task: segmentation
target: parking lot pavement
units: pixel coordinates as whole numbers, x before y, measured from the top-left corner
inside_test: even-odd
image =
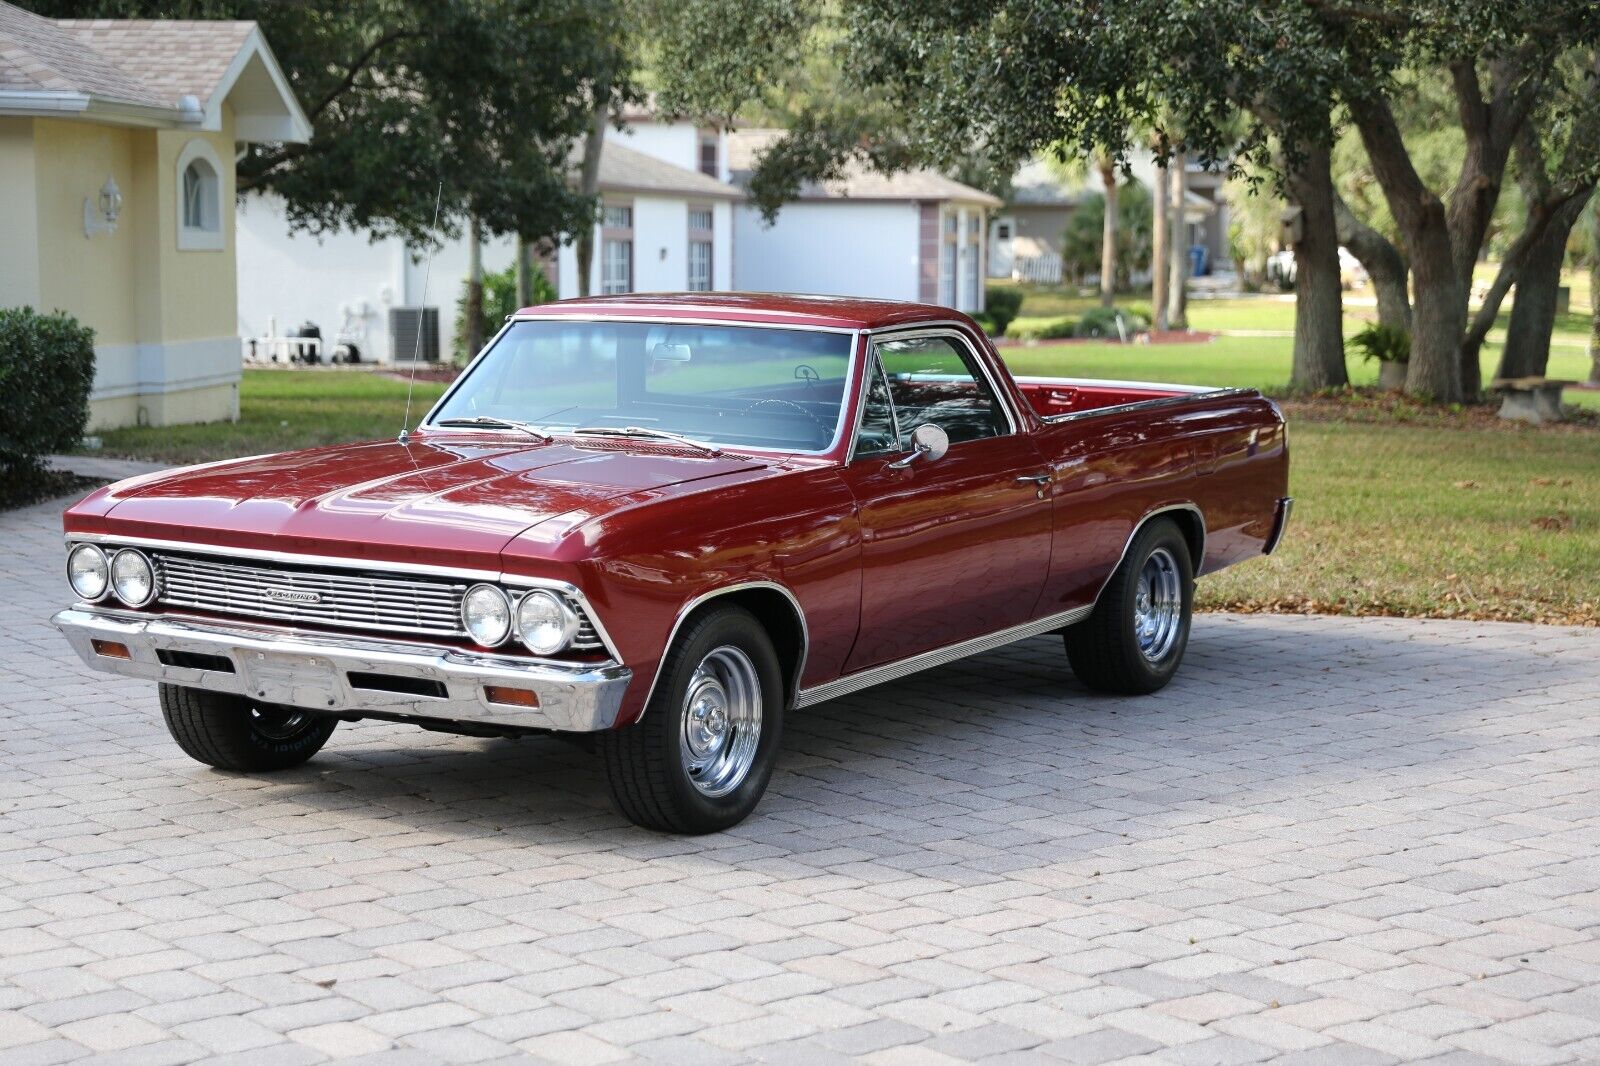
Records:
[[[685,840],[636,831],[609,810],[591,757],[563,742],[466,740],[388,724],[342,725],[322,755],[300,770],[252,779],[190,763],[164,734],[153,686],[86,672],[46,620],[65,597],[56,504],[0,514],[0,1062],[307,1062],[361,1055],[375,1061],[612,1060],[927,1063],[962,1060],[1053,1062],[1591,1062],[1600,1060],[1600,640],[1595,630],[1375,619],[1202,615],[1178,681],[1155,698],[1093,698],[1073,681],[1057,642],[1044,637],[793,715],[774,784],[755,818],[723,835]]]

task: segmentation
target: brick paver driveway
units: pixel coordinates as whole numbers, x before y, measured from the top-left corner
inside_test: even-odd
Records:
[[[12,1064],[100,1055],[112,1062],[183,1062],[211,1056],[278,1064],[369,1054],[383,1061],[542,1059],[581,1064],[637,1056],[699,1066],[736,1061],[922,1063],[952,1060],[1213,1062],[1598,1061],[1600,1052],[1600,639],[1593,630],[1315,618],[1203,616],[1177,683],[1153,699],[1091,698],[1073,682],[1056,642],[1042,638],[793,716],[780,769],[757,817],[724,836],[679,840],[634,830],[609,811],[591,759],[563,742],[465,740],[382,723],[342,726],[320,757],[298,771],[250,779],[191,764],[164,735],[152,686],[86,673],[44,619],[65,598],[55,505],[0,516],[0,1060]]]

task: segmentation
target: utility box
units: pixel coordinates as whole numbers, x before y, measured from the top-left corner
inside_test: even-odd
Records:
[[[390,344],[390,358],[392,362],[410,362],[414,359],[432,363],[440,360],[439,310],[435,307],[396,307],[389,310],[388,321]]]

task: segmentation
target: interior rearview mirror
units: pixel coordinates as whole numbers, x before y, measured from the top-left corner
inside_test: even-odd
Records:
[[[651,359],[656,362],[667,362],[686,363],[691,361],[691,350],[687,344],[681,344],[662,342],[654,345],[651,349]]]

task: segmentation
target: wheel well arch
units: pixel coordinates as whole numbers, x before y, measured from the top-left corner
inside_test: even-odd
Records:
[[[1155,508],[1145,513],[1132,529],[1116,562],[1097,591],[1093,602],[1097,603],[1112,578],[1125,560],[1134,542],[1142,530],[1153,521],[1164,518],[1172,521],[1179,529],[1184,538],[1190,554],[1193,572],[1198,577],[1203,566],[1207,532],[1203,511],[1193,502],[1183,502]]]
[[[666,653],[685,624],[692,618],[720,607],[737,606],[749,611],[762,625],[772,642],[778,657],[783,677],[785,706],[794,706],[809,645],[809,634],[803,610],[794,594],[786,586],[770,581],[750,581],[713,589],[692,599],[681,609],[663,648],[662,662],[658,666],[645,700],[652,698],[665,664]]]

